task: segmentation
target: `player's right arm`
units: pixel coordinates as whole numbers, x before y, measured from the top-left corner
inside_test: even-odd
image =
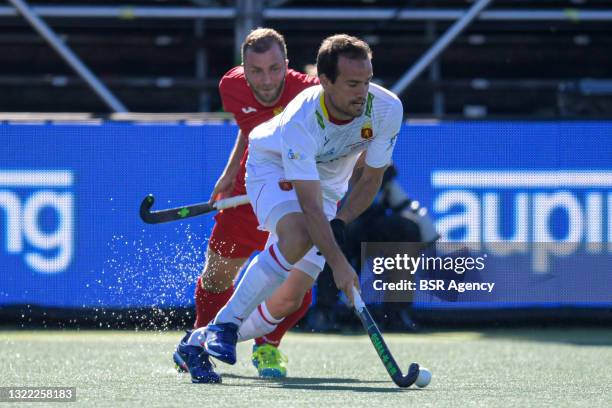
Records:
[[[242,131],[239,129],[235,143],[227,163],[223,172],[217,181],[209,199],[212,201],[222,198],[230,194],[234,187],[236,176],[240,168],[240,163],[245,151],[247,144],[246,138],[242,136]]]
[[[316,153],[320,146],[298,119],[286,123],[282,128],[281,145],[281,152],[285,177],[292,182],[305,219],[307,230],[312,242],[324,257],[332,269],[334,280],[338,288],[343,291],[350,301],[353,302],[352,287],[359,287],[359,282],[356,274],[339,247],[335,239],[330,225],[323,208],[323,197],[316,162]]]
[[[293,180],[293,184],[301,207],[303,212],[307,229],[310,237],[313,243],[325,258],[325,259],[332,269],[334,281],[336,285],[346,296],[353,304],[353,287],[359,288],[359,281],[357,275],[339,247],[335,239],[329,223],[322,207],[322,192],[319,180]]]
[[[244,78],[239,67],[234,67],[224,74],[219,83],[219,92],[223,108],[227,112],[231,113],[238,122],[242,97],[248,90],[245,84]],[[217,181],[210,197],[211,201],[221,198],[228,195],[232,192],[235,182],[235,178],[240,169],[241,160],[247,147],[248,141],[240,129],[234,145],[223,172]]]

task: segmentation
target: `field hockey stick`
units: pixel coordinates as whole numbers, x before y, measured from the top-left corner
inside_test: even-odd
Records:
[[[388,373],[395,384],[401,388],[405,388],[410,386],[416,382],[419,376],[419,364],[413,363],[409,366],[408,373],[404,376],[385,342],[383,337],[356,288],[353,287],[354,308],[363,326],[366,330],[371,341],[379,357]]]
[[[250,203],[247,195],[241,195],[219,200],[211,203],[207,202],[199,203],[186,206],[154,211],[150,211],[156,199],[150,193],[142,202],[140,206],[140,217],[146,223],[151,224],[155,224],[181,220],[215,211],[235,207]]]

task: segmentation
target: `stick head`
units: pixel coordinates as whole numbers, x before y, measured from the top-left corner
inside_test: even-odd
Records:
[[[143,221],[147,223],[152,223],[150,217],[150,209],[151,209],[153,205],[155,200],[153,195],[151,194],[150,194],[145,197],[141,203],[140,208],[140,216]]]
[[[392,378],[395,384],[402,388],[406,388],[410,386],[415,383],[419,375],[419,365],[416,363],[412,363],[409,367],[407,375],[402,376],[401,372],[398,370],[396,374],[392,376]]]

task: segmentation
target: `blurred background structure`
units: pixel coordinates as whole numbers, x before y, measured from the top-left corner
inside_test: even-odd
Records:
[[[129,2],[84,0],[34,0],[26,3],[100,80],[129,112],[215,112],[221,109],[216,85],[221,75],[238,61],[237,46],[248,31],[258,25],[271,26],[284,34],[288,42],[290,66],[299,70],[312,63],[321,39],[333,33],[347,32],[364,38],[373,46],[375,80],[390,89],[466,10],[480,2],[472,0],[348,1],[258,0],[134,0]],[[599,118],[612,116],[612,2],[601,0],[497,0],[490,3],[480,14],[401,95],[407,116],[445,119],[466,118],[526,119]],[[10,0],[0,8],[0,112],[90,112],[103,115],[113,111],[31,26],[14,8]]]
[[[373,47],[374,81],[400,94],[407,118],[394,153],[399,200],[379,200],[364,231],[393,233],[382,241],[398,240],[397,217],[408,218],[423,208],[443,241],[467,242],[491,253],[491,261],[507,284],[492,298],[463,295],[449,300],[424,294],[411,305],[372,306],[378,320],[397,330],[414,328],[413,318],[424,324],[507,323],[514,321],[565,321],[612,322],[612,26],[612,1],[596,0],[308,0],[98,0],[6,0],[0,7],[0,319],[21,324],[91,324],[101,327],[123,327],[135,324],[146,327],[189,326],[192,321],[193,289],[204,260],[203,249],[213,221],[210,216],[160,226],[144,226],[136,212],[145,195],[154,192],[160,209],[206,200],[226,162],[237,130],[229,114],[222,111],[217,85],[222,75],[239,62],[239,45],[252,27],[274,27],[286,37],[291,68],[302,71],[312,68],[319,44],[328,35],[344,32],[364,38]],[[356,323],[351,312],[335,299],[311,309],[309,327],[338,329],[335,320]],[[409,234],[427,242],[422,226]],[[496,241],[511,245],[508,251],[495,246]]]

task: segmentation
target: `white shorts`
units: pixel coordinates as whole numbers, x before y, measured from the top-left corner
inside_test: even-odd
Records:
[[[268,240],[266,244],[266,248],[278,241],[278,237],[276,233],[276,227],[279,220],[286,215],[290,213],[302,213],[297,196],[292,186],[285,181],[285,188],[281,189],[279,182],[283,181],[281,177],[274,179],[270,178],[264,181],[249,182],[248,177],[246,184],[247,194],[250,200],[255,214],[259,223],[259,229],[265,230],[270,233]],[[318,250],[314,245],[302,259],[295,264],[295,268],[305,272],[315,280],[323,269],[325,262],[324,256],[317,254]],[[323,205],[323,209],[328,220],[335,218],[337,207],[336,203],[328,200],[324,200]]]

